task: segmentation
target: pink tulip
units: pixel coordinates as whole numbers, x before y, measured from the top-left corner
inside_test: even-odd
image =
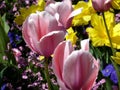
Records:
[[[33,51],[41,55],[43,55],[47,57],[51,55],[58,44],[59,43],[64,40],[64,37],[65,33],[63,30],[62,31],[60,26],[59,28],[56,18],[47,12],[45,11],[41,12],[39,12],[31,14],[25,21],[23,24],[22,32],[23,36],[24,39],[29,48]]]
[[[98,63],[92,55],[87,51],[81,50],[77,50],[73,51],[73,49],[72,45],[69,41],[63,42],[61,42],[56,48],[54,52],[53,60],[52,65],[53,63],[53,69],[55,74],[57,78],[58,83],[60,87],[60,90],[91,90],[91,89],[95,83],[95,81],[97,77],[99,69],[99,65]]]
[[[62,2],[48,3],[50,4],[46,6],[45,10],[50,13],[54,16],[55,16],[59,23],[59,25],[64,27],[65,28],[69,28],[71,24],[72,18],[71,14],[73,10],[72,5],[72,4],[71,0],[63,0]]]
[[[99,12],[103,12],[109,10],[110,9],[112,0],[92,0],[92,4],[94,9]]]

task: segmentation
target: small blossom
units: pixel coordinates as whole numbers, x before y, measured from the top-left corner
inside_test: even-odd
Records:
[[[14,49],[15,48],[17,47],[17,42],[21,41],[22,40],[22,36],[21,36],[14,32],[10,31],[9,30],[8,35],[10,42],[10,43]]]
[[[107,67],[103,70],[102,71],[103,76],[107,77],[111,75],[110,74],[114,71],[113,65],[112,67],[112,64],[107,65],[109,66],[105,66]]]
[[[110,78],[115,84],[118,83],[118,80],[116,71],[113,71],[111,74]]]
[[[104,70],[102,70],[102,72],[103,76],[108,77],[110,76],[110,80],[114,83],[117,84],[118,82],[117,74],[112,64],[110,64],[106,66]]]
[[[70,40],[71,41],[73,45],[75,45],[78,38],[77,39],[76,33],[78,32],[74,32],[72,28],[70,28],[66,31],[68,32],[65,37],[66,37],[66,40]]]

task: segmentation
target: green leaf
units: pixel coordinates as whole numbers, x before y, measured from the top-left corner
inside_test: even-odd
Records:
[[[106,80],[106,90],[112,90],[112,85],[110,80],[109,79],[108,77]]]
[[[8,24],[6,22],[6,15],[5,13],[2,17],[4,29],[6,34],[8,34],[8,32],[10,28]]]
[[[59,90],[59,86],[52,84],[52,90]]]
[[[0,15],[0,61],[3,61],[3,56],[6,55],[5,49],[6,51],[7,48],[7,44],[9,40],[8,36],[7,36],[9,29],[9,27],[7,23],[6,22],[5,15],[6,17],[5,13],[2,17]]]

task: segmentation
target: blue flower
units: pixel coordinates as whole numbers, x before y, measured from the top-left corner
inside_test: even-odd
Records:
[[[113,71],[111,74],[110,78],[113,82],[113,83],[117,84],[118,83],[118,79],[117,76],[116,71]]]
[[[111,75],[110,74],[114,71],[114,68],[112,64],[110,64],[106,66],[105,69],[102,70],[102,72],[103,76],[107,77]]]
[[[102,70],[102,72],[103,76],[108,77],[110,76],[111,81],[116,84],[118,83],[118,78],[115,70],[112,64],[110,64],[106,66],[105,69]]]
[[[21,36],[20,36],[16,34],[15,37],[15,38],[17,41],[21,40]]]
[[[15,48],[17,47],[17,42],[21,41],[22,37],[16,33],[11,31],[10,32],[9,30],[8,35],[10,42],[10,43],[14,49]]]
[[[10,40],[10,43],[13,43],[14,41],[14,37],[15,39],[14,34],[15,33],[9,32],[8,31],[8,36]]]
[[[83,0],[86,2],[88,2],[88,0]]]
[[[6,90],[6,84],[4,84],[2,85],[0,90]]]

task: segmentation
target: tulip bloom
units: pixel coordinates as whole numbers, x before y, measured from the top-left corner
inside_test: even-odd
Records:
[[[68,41],[64,42],[61,42],[56,48],[54,52],[53,60],[52,65],[53,63],[53,69],[55,74],[57,78],[58,83],[60,87],[60,90],[91,90],[91,89],[95,83],[95,81],[97,77],[99,69],[99,65],[97,61],[95,59],[89,52],[82,49],[81,50],[77,50],[73,51],[74,50],[71,43]]]
[[[94,9],[99,12],[103,12],[109,10],[110,9],[112,0],[92,0],[92,4]]]
[[[56,18],[47,12],[45,11],[41,11],[43,12],[39,12],[31,14],[25,21],[23,24],[22,32],[23,36],[24,39],[29,48],[33,51],[41,55],[43,55],[47,57],[49,57],[51,55],[58,44],[59,43],[64,40],[65,32],[62,30],[61,29],[58,25]]]
[[[73,11],[72,3],[71,0],[64,0],[61,2],[53,2],[53,0],[52,1],[52,3],[50,3],[45,7],[45,11],[49,12],[51,14],[56,17],[57,20],[59,24],[59,26],[61,26],[66,29],[68,29],[71,25],[72,21],[72,17],[80,13],[81,13],[82,8],[81,10],[81,8],[75,11]]]

